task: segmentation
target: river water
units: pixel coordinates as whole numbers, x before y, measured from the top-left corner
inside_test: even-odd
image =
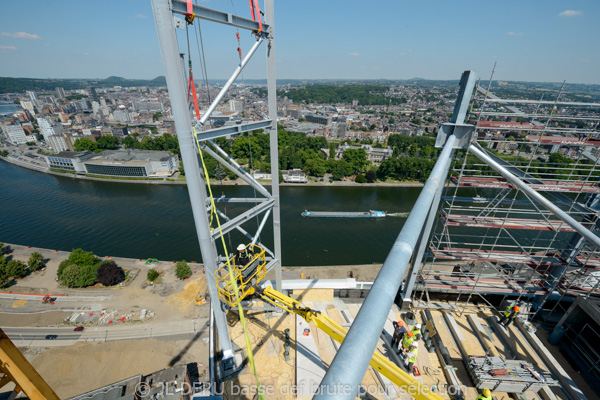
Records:
[[[0,102],[0,117],[11,114],[19,110],[21,110],[21,107],[15,104]]]
[[[164,260],[201,260],[199,248],[186,185],[156,185],[98,182],[56,176],[29,170],[0,161],[0,241],[10,243],[68,251],[80,247],[99,255],[138,258],[156,258]],[[282,249],[284,265],[298,266],[382,263],[388,253],[422,188],[382,187],[337,187],[283,186],[281,190]],[[384,218],[307,218],[299,215],[305,210],[361,211],[380,210],[398,215]],[[247,186],[217,186],[213,188],[216,197],[223,193],[228,197],[254,197],[253,190]],[[272,249],[272,223],[268,223],[260,239]],[[246,209],[242,205],[228,206],[226,213],[233,217]],[[236,246],[244,237],[234,232],[227,240],[228,245]],[[250,221],[243,227],[251,233],[257,227],[257,221]]]

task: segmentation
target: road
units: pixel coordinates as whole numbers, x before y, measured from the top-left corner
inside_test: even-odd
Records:
[[[67,312],[88,311],[98,311],[103,309],[102,302],[111,300],[110,296],[69,296],[51,295],[56,298],[53,304],[42,304],[43,295],[16,293],[8,293],[4,292],[0,294],[0,312],[11,313],[37,313],[51,311],[63,311]],[[27,302],[17,307],[14,306],[15,302],[20,300],[27,300]]]
[[[28,327],[2,327],[4,331],[15,344],[20,347],[45,347],[67,345],[82,341],[89,342],[102,342],[116,340],[159,338],[163,339],[196,335],[200,337],[208,337],[208,317],[191,320],[175,321],[164,323],[150,323],[146,324],[136,323],[123,323],[115,326],[91,327],[79,332],[74,331],[74,327],[64,328]],[[47,335],[57,335],[56,339],[51,340],[45,339]]]

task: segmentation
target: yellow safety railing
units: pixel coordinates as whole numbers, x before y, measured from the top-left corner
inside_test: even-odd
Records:
[[[236,256],[230,257],[215,273],[219,294],[220,300],[232,307],[237,306],[238,302],[250,295],[254,294],[254,286],[263,280],[267,274],[265,254],[265,249],[255,244],[250,244],[245,248],[249,254],[249,261],[244,265],[240,265]],[[234,279],[237,284],[237,294],[230,276],[230,267]]]

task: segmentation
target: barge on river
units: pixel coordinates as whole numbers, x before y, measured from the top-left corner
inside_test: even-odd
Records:
[[[306,210],[300,214],[304,217],[335,217],[358,218],[382,218],[386,216],[386,211],[378,211],[370,210],[367,212],[346,212],[324,211],[306,211]]]

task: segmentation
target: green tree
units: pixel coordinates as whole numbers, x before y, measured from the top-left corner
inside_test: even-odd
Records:
[[[394,118],[390,118],[388,121],[389,124],[393,124],[395,123],[395,119]]]
[[[67,267],[68,267],[72,265],[78,266],[75,263],[67,259],[60,262],[60,263],[58,267],[57,274],[57,278],[62,281],[62,276]]]
[[[368,170],[365,175],[365,177],[368,183],[372,183],[375,182],[376,178],[376,174],[374,170]]]
[[[62,285],[66,286],[71,288],[79,286],[80,279],[79,278],[80,272],[79,267],[75,264],[68,264],[62,272],[61,277],[59,277],[59,281],[60,281]]]
[[[367,156],[365,149],[361,148],[359,149],[349,149],[345,150],[343,154],[343,158],[350,166],[350,173],[346,175],[348,175],[363,171],[366,166],[368,165]]]
[[[175,274],[177,278],[182,279],[188,278],[192,273],[191,269],[189,265],[185,260],[183,260],[176,263]]]
[[[367,182],[366,176],[362,174],[358,174],[355,179],[355,182],[358,183],[363,183]]]
[[[159,274],[157,270],[155,269],[150,269],[147,274],[147,280],[151,282],[154,282],[159,276]]]
[[[33,252],[30,256],[27,264],[30,271],[34,271],[39,269],[43,267],[43,262],[44,258],[42,254],[38,252]]]
[[[77,249],[73,249],[69,256],[67,260],[68,260],[77,265],[80,266],[94,265],[98,260],[92,252],[85,251],[80,248]]]
[[[11,260],[6,263],[6,270],[5,268],[6,273],[9,277],[18,278],[23,277],[26,273],[26,266],[23,262],[16,260]]]
[[[77,285],[77,287],[85,287],[95,285],[98,281],[97,277],[98,275],[98,265],[84,265],[82,266],[78,266],[79,270]]]
[[[127,136],[125,137],[124,137],[121,143],[124,146],[129,149],[136,149],[140,147],[140,146],[139,142],[133,137],[131,136]]]
[[[222,182],[222,181],[227,175],[226,171],[220,163],[217,163],[214,174],[215,179],[216,179]]]
[[[108,150],[115,150],[118,148],[119,142],[118,138],[112,135],[104,135],[97,139],[96,143],[97,149]]]
[[[4,243],[2,242],[0,242],[0,257],[3,253]]]
[[[96,143],[87,138],[80,138],[75,140],[74,145],[74,149],[77,151],[88,151],[95,152],[97,151],[97,147]]]

